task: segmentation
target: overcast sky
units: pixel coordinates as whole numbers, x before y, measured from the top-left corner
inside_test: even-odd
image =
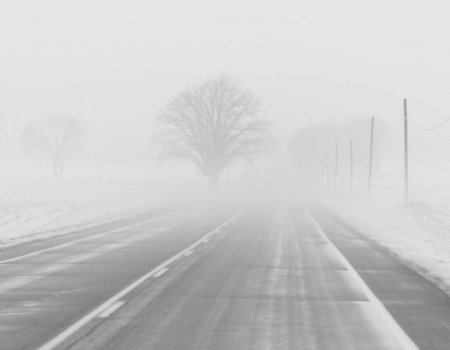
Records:
[[[79,116],[87,124],[97,152],[116,147],[134,152],[141,152],[152,132],[153,120],[171,96],[188,85],[194,84],[221,73],[234,75],[264,100],[264,117],[273,121],[278,135],[285,136],[294,129],[311,122],[334,118],[367,118],[372,115],[389,120],[394,127],[402,113],[402,97],[409,97],[411,119],[426,127],[450,116],[450,20],[450,3],[445,1],[390,0],[260,1],[231,0],[223,1],[199,0],[162,1],[140,0],[2,0],[0,6],[0,112],[5,118],[1,127],[2,145],[17,138],[22,127],[31,120],[54,114]]]

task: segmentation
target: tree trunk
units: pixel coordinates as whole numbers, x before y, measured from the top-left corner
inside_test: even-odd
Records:
[[[55,182],[58,182],[58,164],[57,160],[53,160],[53,177]]]
[[[62,179],[63,163],[59,160],[55,160],[53,164],[54,177],[54,181],[56,182],[60,182]]]
[[[217,174],[213,174],[208,177],[210,186],[210,190],[213,192],[217,192],[219,187],[219,175]]]
[[[59,181],[62,181],[63,179],[64,163],[64,161],[61,161],[59,165],[59,169],[58,174]]]

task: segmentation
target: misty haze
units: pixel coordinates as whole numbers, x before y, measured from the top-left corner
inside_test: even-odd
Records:
[[[275,349],[348,350],[450,350],[450,21],[450,4],[443,0],[421,1],[313,1],[101,0],[56,1],[4,0],[0,5],[0,350],[157,350]]]

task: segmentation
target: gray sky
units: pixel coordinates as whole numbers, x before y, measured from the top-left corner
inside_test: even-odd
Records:
[[[450,5],[448,1],[384,0],[264,1],[229,0],[225,1],[198,0],[180,1],[118,0],[3,0],[0,5],[0,111],[6,118],[3,123],[0,146],[17,138],[23,126],[31,120],[51,114],[66,114],[81,117],[88,126],[96,151],[102,152],[118,144],[131,152],[141,152],[152,132],[153,119],[172,95],[187,86],[222,73],[231,73],[264,99],[264,115],[274,123],[278,134],[284,136],[297,127],[322,119],[377,116],[389,120],[394,127],[401,115],[401,99],[406,96],[410,99],[411,118],[425,127],[439,122],[450,115],[450,73],[449,22]]]

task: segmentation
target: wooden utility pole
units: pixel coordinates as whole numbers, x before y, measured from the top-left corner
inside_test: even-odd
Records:
[[[335,168],[334,185],[334,189],[335,195],[337,192],[337,186],[338,168],[338,146],[336,146],[335,161]]]
[[[403,99],[404,119],[404,198],[405,204],[408,204],[409,200],[409,165],[408,142],[408,127],[407,104],[407,99]]]
[[[370,148],[369,168],[368,193],[368,200],[370,201],[371,194],[372,180],[373,160],[373,151],[374,131],[374,117],[372,117],[371,120],[371,129]]]
[[[319,184],[320,190],[323,190],[324,188],[325,183],[324,178],[324,159],[321,159],[319,173]]]
[[[351,139],[350,141],[350,197],[352,197],[353,193],[353,143]]]

